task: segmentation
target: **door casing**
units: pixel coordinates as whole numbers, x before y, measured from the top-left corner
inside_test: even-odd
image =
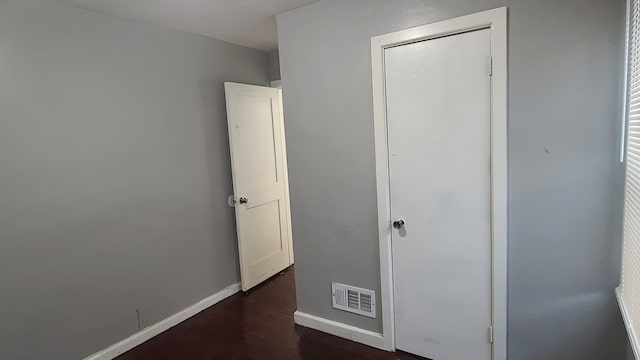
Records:
[[[485,28],[491,30],[491,138],[491,230],[492,260],[491,277],[492,311],[491,315],[493,331],[492,360],[506,360],[507,356],[507,198],[508,191],[507,166],[508,71],[507,52],[507,7],[495,9],[374,37],[371,40],[373,98],[377,192],[382,314],[384,347],[388,350],[395,351],[395,327],[394,316],[390,197],[387,132],[384,53],[387,48]]]
[[[287,229],[289,238],[289,264],[293,266],[294,262],[293,241],[292,228],[290,204],[289,179],[288,172],[288,157],[286,149],[286,140],[284,124],[284,118],[283,95],[282,84],[281,80],[271,81],[271,87],[278,90],[279,103],[281,124],[283,131],[281,138],[282,138],[282,144],[284,155],[283,160],[284,174],[285,186],[286,190],[285,194],[286,208],[286,214],[288,218],[288,225]]]

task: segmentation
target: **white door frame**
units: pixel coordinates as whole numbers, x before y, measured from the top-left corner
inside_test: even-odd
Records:
[[[286,140],[284,122],[283,93],[281,80],[271,81],[271,87],[278,89],[279,104],[280,110],[280,122],[283,129],[281,139],[282,137],[283,157],[283,163],[285,186],[286,189],[285,194],[285,203],[287,219],[287,229],[289,241],[289,261],[290,265],[294,265],[294,258],[291,215],[290,204],[288,165],[288,155],[286,147]]]
[[[386,48],[485,28],[491,30],[492,77],[491,82],[491,199],[492,243],[492,319],[493,333],[492,360],[505,360],[507,356],[507,178],[507,105],[508,101],[507,82],[507,8],[503,7],[474,14],[378,36],[371,38],[375,143],[380,263],[381,275],[381,296],[384,346],[388,350],[395,351],[395,331],[391,232],[390,195],[387,131],[385,74],[384,54]]]

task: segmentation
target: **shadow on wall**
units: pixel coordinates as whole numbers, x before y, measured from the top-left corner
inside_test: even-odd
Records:
[[[227,201],[220,201],[227,198],[233,194],[233,186],[231,174],[231,167],[229,141],[226,135],[223,140],[219,134],[228,134],[224,93],[224,79],[200,80],[200,91],[203,113],[203,128],[206,133],[207,168],[211,198],[212,214],[217,214],[211,221],[211,230],[214,235],[219,229],[231,226],[232,232],[227,240],[229,244],[222,249],[213,249],[213,256],[216,263],[223,263],[228,260],[228,248],[232,248],[237,260],[238,248],[236,233],[235,210],[228,205]],[[239,261],[236,261],[235,278],[240,279]],[[219,277],[218,281],[225,281],[224,277],[212,268],[212,273]],[[212,141],[218,137],[219,141]]]

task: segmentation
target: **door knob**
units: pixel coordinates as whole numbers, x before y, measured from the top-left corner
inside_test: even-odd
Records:
[[[241,204],[245,204],[248,203],[248,199],[244,197],[242,197],[239,199],[239,203]]]
[[[395,221],[394,220],[392,224],[393,228],[397,229],[401,229],[405,224],[405,221],[403,219],[399,219]]]

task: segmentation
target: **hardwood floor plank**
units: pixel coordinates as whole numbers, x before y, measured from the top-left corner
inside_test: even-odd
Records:
[[[294,273],[293,268],[281,275],[277,275],[252,291],[248,294],[239,293],[217,304],[115,359],[120,360],[209,360],[218,359],[251,360],[269,359],[280,360],[315,360],[344,359],[400,360],[421,359],[412,355],[400,352],[392,353],[373,348],[314,330],[295,325],[293,319],[293,314],[296,309]]]

